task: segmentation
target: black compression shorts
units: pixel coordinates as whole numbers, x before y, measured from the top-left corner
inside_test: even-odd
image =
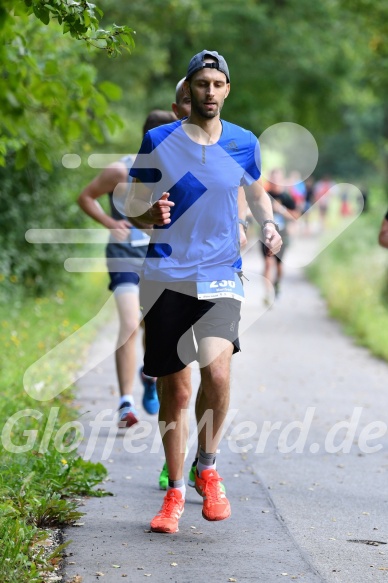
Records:
[[[240,318],[241,302],[231,298],[220,298],[211,300],[199,300],[196,296],[196,286],[195,282],[169,283],[142,280],[140,286],[140,302],[142,307],[145,323],[145,339],[146,347],[144,359],[144,374],[160,377],[180,371],[197,358],[197,350],[194,340],[198,343],[205,337],[219,337],[230,341],[234,347],[234,353],[240,351],[238,335],[238,329]]]

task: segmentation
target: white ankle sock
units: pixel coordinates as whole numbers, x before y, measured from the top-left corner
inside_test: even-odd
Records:
[[[129,394],[126,395],[122,395],[120,398],[119,405],[120,408],[123,403],[130,403],[133,407],[135,402],[133,396]]]

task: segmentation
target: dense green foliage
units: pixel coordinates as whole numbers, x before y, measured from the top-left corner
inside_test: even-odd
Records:
[[[70,277],[63,267],[63,260],[75,250],[69,245],[32,245],[25,240],[25,232],[31,228],[73,228],[82,227],[84,219],[74,201],[78,186],[69,180],[63,168],[56,168],[56,173],[50,175],[39,167],[38,163],[30,162],[24,169],[11,172],[9,168],[0,168],[1,197],[0,202],[0,276],[3,291],[0,297],[0,303],[15,298],[15,289],[19,288],[18,283],[23,285],[25,291],[37,294],[52,288]]]
[[[54,18],[62,27],[64,34],[69,33],[72,37],[86,42],[95,47],[107,50],[108,54],[116,56],[121,53],[122,48],[128,49],[133,46],[133,38],[131,34],[133,30],[126,26],[120,26],[114,25],[108,30],[99,29],[99,21],[103,13],[97,6],[85,0],[66,2],[59,0],[24,0],[24,4],[28,9],[28,14],[33,14],[46,25]]]
[[[1,38],[0,119],[1,208],[2,256],[0,274],[7,281],[11,277],[39,293],[65,272],[58,268],[60,249],[27,245],[22,232],[28,228],[81,226],[82,218],[72,202],[87,179],[87,156],[93,152],[111,151],[123,154],[138,149],[144,117],[152,107],[170,109],[176,83],[184,74],[190,57],[202,48],[216,49],[227,58],[231,72],[232,90],[224,110],[225,118],[253,130],[258,136],[270,125],[283,121],[292,121],[303,125],[312,132],[318,143],[320,155],[316,176],[326,173],[350,182],[377,180],[384,175],[386,152],[386,51],[384,25],[388,2],[384,0],[377,5],[368,1],[326,0],[316,5],[308,0],[247,0],[243,5],[232,0],[215,0],[211,3],[200,0],[131,0],[129,12],[127,2],[104,0],[98,8],[86,1],[36,0],[14,3],[3,0],[0,21]],[[64,153],[79,154],[84,164],[78,172],[59,170]],[[112,21],[136,28],[136,45],[132,46],[132,37],[126,28],[111,26]],[[132,48],[115,59],[109,59],[108,53],[116,54],[121,46]],[[109,50],[94,49],[93,44]]]
[[[96,63],[101,75],[123,87],[123,100],[116,106],[125,121],[126,129],[120,142],[121,147],[135,149],[139,143],[141,122],[152,107],[170,109],[175,83],[184,76],[190,57],[203,48],[216,49],[227,58],[231,75],[231,92],[223,112],[226,118],[254,131],[257,135],[274,123],[290,121],[304,125],[316,137],[321,155],[316,175],[328,172],[350,181],[378,169],[383,147],[381,140],[383,99],[377,99],[369,80],[368,64],[374,55],[369,33],[362,24],[363,15],[357,15],[351,3],[338,0],[313,3],[308,0],[247,0],[243,5],[233,0],[216,0],[210,3],[203,0],[180,1],[172,0],[158,0],[152,3],[134,0],[131,4],[131,17],[136,24],[136,46],[131,57],[114,61],[108,70],[100,60]],[[127,9],[123,3],[106,0],[103,7],[109,20],[122,20]]]
[[[0,299],[5,302],[19,286],[39,294],[50,289],[54,283],[66,278],[62,260],[69,255],[70,246],[29,245],[25,239],[25,232],[31,228],[77,228],[86,223],[74,201],[82,185],[72,179],[71,171],[61,166],[62,155],[67,152],[88,152],[96,142],[102,143],[109,131],[113,131],[121,123],[117,115],[109,110],[109,101],[121,98],[121,89],[106,81],[97,79],[96,69],[91,63],[91,54],[85,53],[85,46],[62,34],[70,27],[69,20],[62,19],[62,27],[54,22],[46,27],[41,21],[46,22],[49,13],[55,16],[56,10],[75,11],[88,3],[64,3],[56,0],[52,5],[46,2],[30,2],[31,10],[40,20],[28,15],[24,3],[16,3],[11,11],[1,13],[0,24],[2,43],[0,47],[0,107],[2,114],[0,118],[0,234],[1,255],[0,260],[0,276],[3,292]],[[95,10],[91,4],[80,14],[74,14],[73,23],[77,29],[77,18],[86,21],[87,10]],[[88,29],[93,32],[98,21],[92,17]],[[80,29],[79,34],[70,29],[74,36],[84,36],[85,31]]]
[[[45,170],[50,171],[53,161],[60,160],[64,146],[69,145],[82,135],[83,139],[103,141],[105,128],[114,129],[118,122],[117,117],[108,112],[108,100],[120,97],[119,89],[104,83],[97,84],[95,68],[90,64],[90,55],[85,53],[84,46],[64,36],[60,25],[53,22],[47,27],[39,20],[29,15],[24,3],[16,3],[11,10],[12,4],[7,2],[0,19],[0,29],[2,41],[0,45],[0,107],[2,114],[0,121],[0,164],[20,169],[30,160],[37,160]],[[34,2],[32,8],[42,16],[43,11],[50,11],[50,3]],[[5,157],[16,153],[16,160]],[[68,3],[55,1],[58,7]]]

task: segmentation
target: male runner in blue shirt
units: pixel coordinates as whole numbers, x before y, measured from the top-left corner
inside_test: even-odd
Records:
[[[160,511],[151,522],[151,529],[156,532],[177,532],[179,519],[184,509],[185,490],[183,468],[188,431],[186,412],[192,392],[190,362],[198,359],[201,369],[201,410],[209,421],[199,432],[200,455],[197,466],[196,489],[203,497],[203,517],[211,521],[227,519],[230,515],[230,504],[220,486],[221,479],[214,466],[220,431],[228,410],[230,383],[230,361],[233,353],[239,351],[238,328],[243,290],[238,276],[239,250],[237,199],[238,186],[245,186],[248,202],[255,219],[262,225],[263,239],[271,255],[280,251],[281,239],[274,224],[270,199],[259,182],[260,162],[258,140],[252,133],[220,119],[220,112],[230,89],[229,71],[224,58],[216,52],[205,50],[191,58],[184,87],[191,97],[191,114],[187,119],[171,123],[151,131],[145,135],[139,154],[130,173],[134,178],[134,187],[127,208],[127,213],[154,227],[147,255],[141,289],[141,302],[144,312],[146,332],[145,374],[159,377],[161,398],[159,420],[169,473],[169,487]],[[211,422],[211,432],[206,428]],[[193,334],[198,346],[196,350]]]

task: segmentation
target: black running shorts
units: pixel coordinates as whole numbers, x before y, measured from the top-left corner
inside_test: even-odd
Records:
[[[140,301],[145,323],[145,340],[146,346],[144,360],[144,373],[150,376],[160,377],[180,371],[197,358],[197,350],[194,339],[199,343],[201,339],[208,337],[219,337],[230,341],[234,347],[234,353],[240,351],[238,335],[238,329],[240,318],[241,302],[231,298],[219,298],[211,300],[199,300],[196,296],[196,282],[169,283],[141,280],[140,287]]]

